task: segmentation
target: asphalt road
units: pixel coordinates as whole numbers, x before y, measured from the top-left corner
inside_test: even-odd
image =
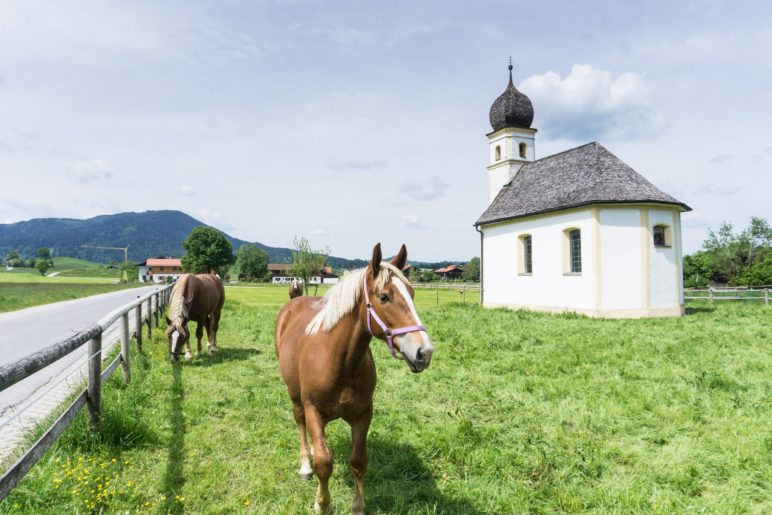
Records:
[[[0,364],[8,364],[69,337],[94,323],[115,309],[125,305],[159,287],[155,286],[146,286],[78,299],[4,313],[0,313]],[[19,406],[52,383],[61,379],[63,372],[72,369],[78,369],[77,365],[85,360],[87,344],[42,370],[5,390],[0,393],[0,422]],[[119,330],[115,325],[112,334],[103,335],[103,345],[106,346],[119,336]]]

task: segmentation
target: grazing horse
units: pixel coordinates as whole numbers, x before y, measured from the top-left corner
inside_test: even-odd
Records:
[[[294,278],[289,288],[289,295],[290,299],[304,295],[303,294],[303,286],[301,282]]]
[[[349,273],[322,297],[299,297],[288,302],[279,313],[276,325],[276,348],[281,374],[288,390],[300,436],[300,478],[309,479],[314,472],[319,480],[314,507],[317,513],[330,513],[331,499],[328,484],[332,469],[332,457],[324,435],[326,423],[342,417],[351,427],[352,449],[350,461],[355,487],[352,509],[355,514],[364,513],[364,477],[368,463],[366,440],[373,413],[373,394],[376,382],[376,369],[369,344],[373,336],[386,341],[393,356],[401,355],[411,372],[418,373],[428,368],[433,351],[432,343],[415,310],[412,287],[401,271],[407,259],[407,252],[404,245],[390,263],[382,263],[381,247],[377,244],[368,267]],[[310,433],[313,449],[313,470],[310,463],[306,429]]]
[[[221,312],[225,299],[224,288],[218,275],[200,274],[198,275],[184,275],[179,278],[172,290],[166,331],[172,361],[177,361],[184,342],[186,351],[185,355],[186,361],[192,358],[189,340],[190,336],[187,325],[190,320],[198,322],[196,333],[198,354],[201,354],[201,342],[205,326],[208,339],[208,348],[211,353],[216,353],[216,339]]]

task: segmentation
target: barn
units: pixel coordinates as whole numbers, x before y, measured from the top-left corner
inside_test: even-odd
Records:
[[[493,131],[489,133],[488,206],[474,224],[481,238],[481,275],[482,305],[489,307],[499,306],[557,312],[570,311],[598,317],[632,318],[656,316],[679,316],[683,313],[681,227],[680,214],[691,209],[687,205],[662,191],[596,141],[540,159],[535,158],[535,128],[531,127],[534,112],[531,100],[513,86],[511,64],[509,85],[491,107],[490,120]]]

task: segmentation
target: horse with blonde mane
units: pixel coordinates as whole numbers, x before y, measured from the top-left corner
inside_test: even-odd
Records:
[[[211,274],[199,274],[197,275],[183,275],[177,281],[171,293],[169,313],[166,319],[167,323],[167,335],[171,360],[177,361],[184,343],[186,360],[191,360],[190,335],[187,325],[190,320],[197,322],[196,336],[197,340],[197,353],[201,354],[201,343],[204,329],[206,327],[209,353],[215,353],[217,349],[217,334],[221,313],[225,298],[224,288],[219,276]]]
[[[309,480],[314,472],[319,480],[314,506],[317,513],[330,513],[331,499],[328,485],[332,470],[332,456],[325,438],[325,425],[334,419],[343,418],[351,427],[352,449],[350,460],[355,489],[352,507],[354,514],[364,513],[364,478],[368,463],[366,440],[373,413],[373,394],[376,383],[376,370],[370,346],[372,336],[386,341],[393,356],[403,358],[411,372],[419,373],[428,367],[433,353],[432,343],[416,312],[412,287],[401,271],[407,261],[407,251],[404,245],[390,263],[382,263],[381,246],[376,244],[368,267],[349,273],[322,297],[300,297],[293,299],[283,307],[277,318],[275,343],[281,375],[287,387],[300,437],[300,478]],[[307,440],[307,429],[313,446],[313,469],[311,463]]]

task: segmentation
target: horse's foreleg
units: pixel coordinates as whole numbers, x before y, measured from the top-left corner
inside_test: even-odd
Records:
[[[197,322],[196,339],[197,337],[197,354],[200,355],[201,353],[202,347],[202,343],[201,345],[204,329],[204,324],[201,322]]]
[[[190,333],[188,330],[187,322],[185,326],[186,331],[185,344],[185,359],[188,361],[192,359],[192,356],[190,342]]]
[[[301,480],[310,480],[313,474],[313,470],[311,466],[310,457],[307,440],[306,423],[304,410],[302,404],[293,404],[293,411],[300,435],[300,468],[298,472]]]
[[[332,456],[327,444],[324,433],[325,423],[318,411],[311,404],[305,407],[305,417],[309,432],[311,436],[313,448],[313,469],[319,481],[319,485],[317,490],[314,507],[315,513],[327,514],[332,512],[331,497],[328,486],[333,467]]]
[[[217,334],[219,327],[220,311],[216,311],[210,316],[208,338],[209,336],[209,348],[210,352],[215,353],[217,349]]]
[[[372,406],[358,419],[351,422],[352,451],[350,459],[350,463],[355,485],[355,491],[352,506],[352,511],[354,515],[360,515],[364,513],[364,477],[366,473],[368,465],[368,456],[366,443],[368,431],[372,418]]]

